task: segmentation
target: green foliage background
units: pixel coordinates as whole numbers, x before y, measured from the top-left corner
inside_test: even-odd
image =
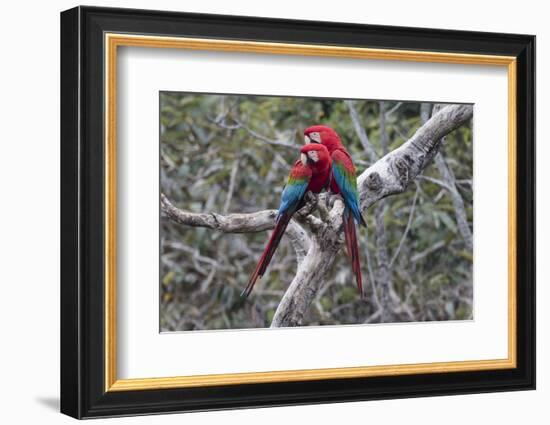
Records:
[[[352,155],[359,173],[369,166],[367,156],[355,132],[347,105],[341,100],[258,96],[214,95],[162,92],[160,96],[161,122],[161,191],[178,207],[187,211],[229,213],[276,209],[291,165],[297,157],[304,127],[320,123],[332,126],[339,134]],[[161,221],[161,292],[160,319],[162,331],[268,327],[279,302],[296,271],[295,252],[284,238],[265,277],[260,281],[248,299],[240,297],[269,236],[268,232],[249,234],[225,234],[208,229],[187,227],[176,224],[163,217]],[[392,322],[471,319],[473,299],[472,282],[472,254],[457,229],[451,197],[439,181],[442,177],[432,163],[405,193],[387,198],[384,203],[383,218],[389,258],[393,256],[405,231],[416,190],[418,194],[410,229],[391,271],[395,307],[387,320]],[[303,325],[351,324],[378,320],[372,291],[380,291],[373,207],[366,213],[368,228],[360,231],[362,266],[367,295],[365,300],[359,299],[347,257],[342,250],[308,312]],[[384,111],[389,151],[397,148],[415,132],[422,123],[420,103],[388,101],[356,101],[355,105],[371,143],[378,154],[382,157],[380,111]],[[471,228],[473,208],[472,178],[473,170],[472,128],[470,122],[447,136],[441,150],[450,169],[454,172]],[[229,198],[233,170],[234,191]],[[370,274],[367,267],[367,253],[371,263]]]

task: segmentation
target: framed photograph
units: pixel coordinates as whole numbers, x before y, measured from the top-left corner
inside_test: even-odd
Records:
[[[81,418],[531,389],[535,388],[535,75],[535,36],[119,9],[79,7],[61,13],[61,190],[62,194],[61,361],[61,412]]]

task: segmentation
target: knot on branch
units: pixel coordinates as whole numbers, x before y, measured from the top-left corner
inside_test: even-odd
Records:
[[[365,183],[368,189],[375,192],[379,191],[382,187],[382,181],[381,177],[378,172],[371,172],[366,178]]]
[[[410,154],[404,154],[396,157],[392,165],[393,170],[396,175],[400,185],[404,189],[410,180],[411,176],[411,170],[413,165],[415,161]]]
[[[221,227],[223,219],[220,215],[214,212],[210,213],[210,214],[213,219],[214,226],[215,228],[220,227]]]

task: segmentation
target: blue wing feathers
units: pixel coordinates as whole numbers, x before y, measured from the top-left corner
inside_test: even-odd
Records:
[[[304,181],[303,183],[299,183],[287,184],[284,189],[282,194],[280,206],[279,207],[278,216],[288,212],[294,212],[294,210],[297,206],[304,195],[308,186],[308,181]]]
[[[349,208],[356,222],[360,224],[364,222],[361,213],[358,198],[357,188],[354,186],[352,181],[343,174],[341,166],[335,165],[332,168],[333,177],[340,190],[345,204],[347,208]]]

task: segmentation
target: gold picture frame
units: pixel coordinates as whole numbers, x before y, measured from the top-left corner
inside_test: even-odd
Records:
[[[535,101],[535,37],[531,35],[489,33],[214,15],[88,7],[79,6],[61,13],[61,399],[61,412],[76,418],[82,418],[316,403],[531,389],[535,389]],[[120,339],[117,328],[117,164],[117,92],[120,85],[117,63],[120,50],[127,47],[273,55],[324,57],[361,61],[390,61],[405,66],[414,62],[492,67],[507,70],[507,123],[508,177],[497,183],[507,191],[508,248],[506,265],[508,282],[498,282],[507,288],[507,331],[507,357],[493,359],[291,370],[122,379],[117,373],[117,344]]]
[[[516,248],[516,162],[515,158],[516,146],[515,120],[516,116],[516,58],[511,56],[499,56],[455,53],[325,46],[208,39],[169,37],[105,33],[105,65],[106,81],[105,92],[107,125],[105,131],[106,172],[105,201],[106,208],[105,259],[106,268],[105,283],[105,365],[105,391],[142,390],[261,383],[401,375],[413,374],[504,369],[516,367]],[[117,52],[119,47],[141,47],[274,54],[352,58],[360,60],[387,60],[409,62],[426,62],[507,67],[508,77],[508,199],[509,203],[508,218],[509,237],[508,244],[508,358],[502,359],[354,367],[206,375],[120,379],[116,377],[116,189],[116,132]]]

